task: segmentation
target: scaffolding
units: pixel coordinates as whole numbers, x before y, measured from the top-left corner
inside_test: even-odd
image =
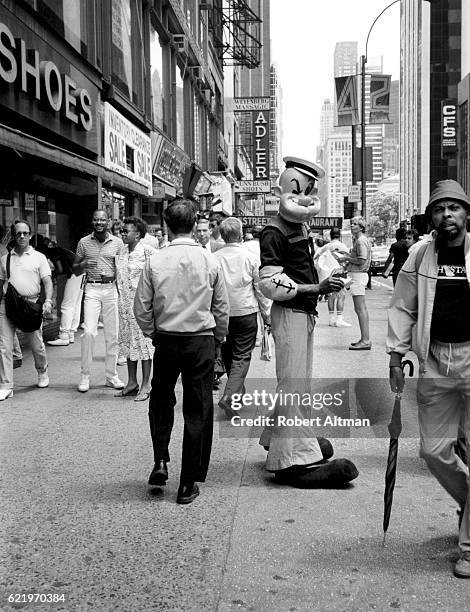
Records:
[[[262,21],[253,11],[246,0],[220,0],[214,3],[210,25],[213,33],[213,44],[219,55],[219,58],[225,66],[243,66],[250,69],[255,68],[260,65],[261,50],[262,44],[260,40],[261,25]]]

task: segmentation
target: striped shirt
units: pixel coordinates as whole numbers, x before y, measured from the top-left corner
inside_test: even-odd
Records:
[[[88,279],[94,281],[101,281],[102,277],[111,278],[115,278],[116,274],[116,259],[124,245],[121,239],[108,233],[106,239],[102,242],[98,241],[93,233],[79,240],[76,253],[77,257],[85,257],[91,263],[97,262],[97,265],[93,265],[85,269]]]

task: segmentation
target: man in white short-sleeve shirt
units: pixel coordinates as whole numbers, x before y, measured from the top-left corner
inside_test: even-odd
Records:
[[[4,297],[9,281],[21,295],[35,302],[39,298],[42,284],[45,290],[45,300],[43,306],[43,314],[49,314],[52,309],[52,296],[53,288],[50,267],[45,256],[29,245],[31,237],[31,226],[25,221],[19,221],[14,224],[15,247],[10,251],[10,277],[7,281],[7,263],[8,253],[2,256],[0,262],[0,395],[0,402],[13,395],[13,345],[16,328],[6,315]],[[26,334],[30,343],[38,376],[37,387],[44,388],[49,385],[48,366],[41,329]]]

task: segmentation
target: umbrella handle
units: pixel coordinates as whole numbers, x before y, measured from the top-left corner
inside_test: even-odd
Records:
[[[411,360],[406,360],[402,362],[401,367],[402,370],[405,374],[405,367],[408,366],[409,370],[409,376],[412,377],[413,377],[414,371],[414,365]]]

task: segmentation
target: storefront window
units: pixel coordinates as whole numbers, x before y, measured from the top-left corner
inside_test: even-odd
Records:
[[[131,101],[138,105],[141,101],[142,96],[141,69],[141,56],[143,49],[141,18],[139,3],[129,0],[112,0],[111,8],[112,48],[112,77],[115,84]]]
[[[177,145],[184,150],[184,82],[179,68],[177,65],[176,70],[176,126],[177,130],[176,139]]]
[[[104,187],[102,190],[102,199],[103,205],[108,215],[108,217],[111,221],[120,220],[122,221],[125,217],[129,216],[133,213],[132,208],[132,203],[130,197],[116,191]]]
[[[159,37],[156,31],[152,29],[151,31],[150,46],[150,58],[152,98],[152,107],[154,124],[161,129],[164,130],[164,111],[163,98],[164,94],[163,83],[163,50],[160,43]]]

